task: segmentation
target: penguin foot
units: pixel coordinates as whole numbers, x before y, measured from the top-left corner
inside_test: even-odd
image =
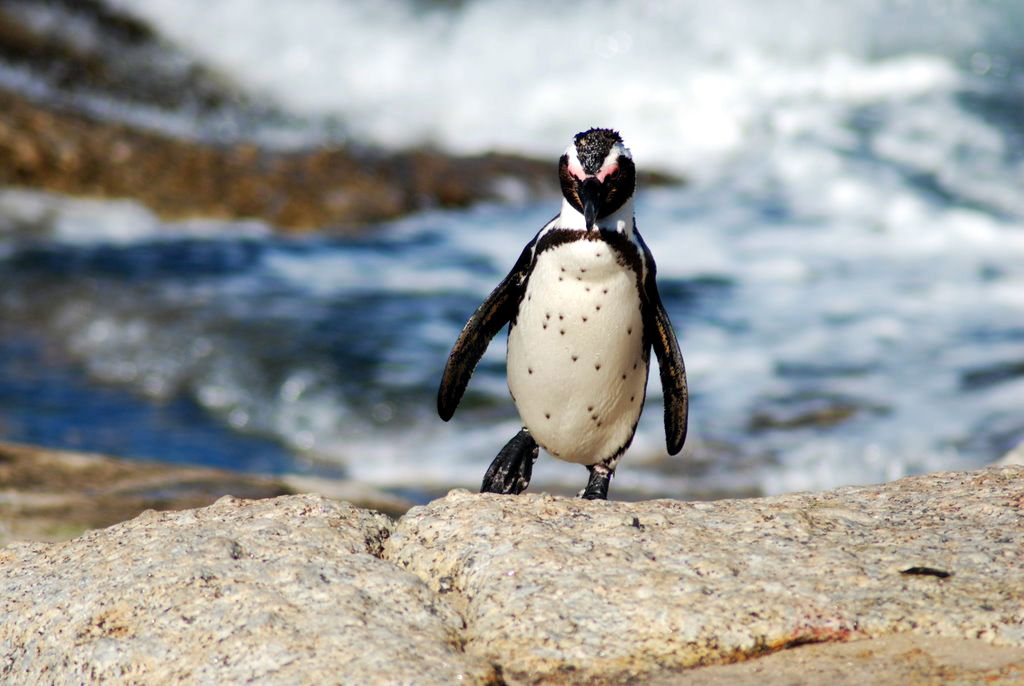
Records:
[[[614,473],[614,469],[602,463],[588,466],[590,474],[589,480],[586,488],[580,492],[579,497],[592,500],[606,500],[611,477]]]
[[[502,448],[492,462],[483,479],[481,493],[494,493],[518,495],[528,487],[532,474],[532,467],[538,456],[539,448],[527,429],[523,428]]]

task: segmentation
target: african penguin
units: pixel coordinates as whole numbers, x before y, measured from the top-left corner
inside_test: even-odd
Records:
[[[563,200],[561,210],[525,247],[513,269],[471,316],[450,352],[438,393],[438,413],[445,422],[452,417],[475,367],[493,337],[508,323],[507,376],[509,389],[524,426],[498,453],[484,477],[481,492],[519,494],[528,486],[539,445],[556,458],[586,465],[591,473],[582,498],[604,499],[618,461],[631,442],[644,404],[651,347],[658,360],[665,401],[664,419],[668,452],[675,455],[683,446],[687,428],[688,394],[683,361],[673,329],[657,291],[654,259],[635,226],[633,198],[637,178],[632,158],[617,131],[593,128],[576,135],[558,162]]]

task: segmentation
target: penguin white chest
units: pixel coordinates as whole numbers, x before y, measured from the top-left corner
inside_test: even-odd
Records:
[[[631,442],[644,401],[648,369],[637,275],[609,244],[601,240],[581,239],[543,251],[537,257],[515,323],[509,334],[507,358],[508,386],[523,422],[540,445],[558,459],[592,465],[620,454]]]

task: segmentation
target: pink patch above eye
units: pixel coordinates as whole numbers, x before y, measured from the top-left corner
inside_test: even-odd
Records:
[[[577,159],[570,158],[568,164],[568,170],[574,177],[580,180],[585,180],[586,175],[580,163]]]
[[[602,182],[610,175],[611,175],[618,171],[619,167],[617,163],[606,167],[601,170],[597,175],[597,179]]]

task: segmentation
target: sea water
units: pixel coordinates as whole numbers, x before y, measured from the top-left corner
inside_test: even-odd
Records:
[[[988,463],[1024,436],[1024,64],[1017,39],[1024,10],[1012,2],[704,3],[341,2],[261,3],[244,0],[117,0],[173,43],[256,98],[294,115],[288,132],[252,132],[268,144],[346,139],[391,148],[428,143],[456,153],[508,150],[555,160],[573,133],[594,124],[620,128],[639,167],[685,176],[685,186],[640,190],[636,220],[657,260],[661,292],[686,359],[691,391],[690,437],[682,456],[665,455],[657,373],[636,438],[616,477],[615,491],[648,496],[708,497],[824,488]],[[447,352],[469,314],[511,267],[522,247],[557,209],[557,197],[426,213],[372,228],[363,238],[281,238],[259,222],[162,222],[134,203],[86,201],[12,189],[0,192],[0,329],[11,359],[38,361],[0,366],[0,429],[7,437],[178,460],[184,445],[224,446],[194,453],[197,460],[247,469],[331,471],[389,487],[433,491],[477,484],[492,456],[519,426],[503,380],[504,334],[493,340],[452,423],[437,419],[433,399]],[[545,457],[537,465],[535,487],[572,491],[584,483],[585,471]],[[101,417],[72,410],[89,401],[90,387],[132,410]],[[188,130],[189,112],[154,119],[152,126]],[[25,364],[52,370],[36,383]],[[28,419],[37,414],[53,418],[42,429]],[[46,383],[47,393],[12,392]]]

